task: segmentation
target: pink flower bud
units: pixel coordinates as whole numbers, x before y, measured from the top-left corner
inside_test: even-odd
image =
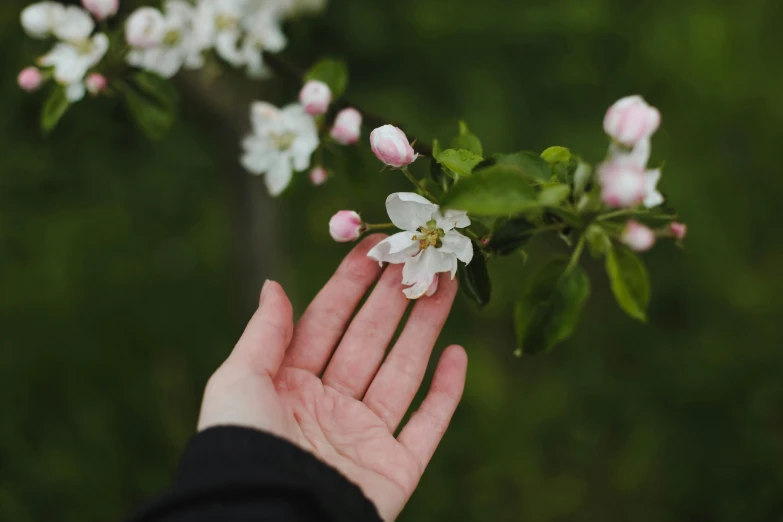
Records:
[[[117,13],[119,6],[119,0],[82,0],[81,2],[84,8],[90,12],[96,19],[101,20],[113,16]]]
[[[101,74],[97,73],[92,73],[86,78],[85,83],[87,91],[92,95],[97,95],[104,91],[107,85],[107,81],[105,77]]]
[[[648,250],[655,244],[655,235],[654,231],[638,222],[633,220],[627,222],[624,230],[621,235],[620,240],[634,251],[641,252]]]
[[[619,142],[632,147],[641,140],[649,138],[659,127],[661,120],[660,112],[655,108],[647,104],[641,96],[636,95],[622,98],[613,104],[606,113],[604,121],[604,129],[606,133]]]
[[[378,159],[382,161],[386,165],[399,168],[407,165],[413,162],[418,156],[414,151],[409,142],[406,136],[402,130],[391,125],[385,125],[372,130],[370,137],[371,149]]]
[[[42,85],[43,78],[40,70],[34,67],[28,67],[19,72],[17,81],[20,88],[28,92],[32,92],[38,89]]]
[[[306,83],[301,90],[299,96],[299,101],[304,107],[306,112],[312,115],[320,115],[326,112],[331,101],[332,95],[328,85],[323,82],[315,80],[311,80]]]
[[[348,145],[356,143],[360,135],[362,120],[362,115],[355,108],[346,108],[339,112],[336,117],[332,128],[330,134],[334,140],[343,145]]]
[[[312,169],[309,176],[311,183],[315,186],[319,186],[326,182],[328,177],[327,171],[321,166],[317,166]]]
[[[604,203],[612,207],[630,207],[640,204],[644,199],[647,193],[647,178],[644,170],[637,167],[629,162],[616,159],[613,159],[599,166],[599,180],[601,184],[601,198]]]
[[[363,229],[363,223],[359,214],[354,211],[346,210],[338,211],[330,220],[329,225],[330,234],[333,239],[338,242],[348,242],[353,241],[359,238]]]
[[[438,288],[438,284],[439,280],[437,272],[433,277],[433,279],[430,285],[425,293],[426,296],[430,296],[434,295]]]
[[[674,222],[670,224],[670,231],[676,239],[681,240],[685,237],[687,231],[687,227],[684,223]]]
[[[147,48],[154,47],[162,43],[166,30],[166,21],[161,12],[154,8],[148,7],[142,7],[135,10],[128,18],[125,25],[125,32],[126,40],[132,47]]]

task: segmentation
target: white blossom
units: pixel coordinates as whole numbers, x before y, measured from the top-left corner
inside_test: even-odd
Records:
[[[174,76],[181,68],[194,69],[202,67],[204,63],[202,53],[204,49],[204,44],[202,36],[196,27],[196,9],[190,4],[182,0],[169,0],[165,3],[164,14],[164,27],[162,39],[158,45],[147,47],[135,47],[128,54],[127,60],[130,65],[156,73],[166,78]]]
[[[251,120],[253,131],[243,142],[244,153],[241,158],[242,165],[250,172],[257,175],[264,174],[266,186],[272,196],[277,196],[289,185],[294,171],[304,171],[310,166],[311,156],[318,146],[319,142],[317,129],[313,119],[300,104],[292,104],[280,109],[264,102],[255,102],[251,107]]]
[[[409,287],[402,291],[410,299],[416,299],[426,294],[431,289],[433,293],[436,288],[435,278],[438,273],[447,272],[454,278],[457,270],[459,260],[467,264],[471,262],[473,255],[473,248],[470,240],[455,229],[470,226],[470,220],[465,211],[451,210],[441,211],[439,207],[416,193],[394,193],[387,197],[386,202],[387,211],[394,225],[403,230],[383,240],[370,250],[367,255],[381,263],[386,262],[396,264],[404,263],[402,283]]]
[[[22,13],[22,22],[28,33],[43,34],[52,34],[60,40],[48,53],[38,59],[37,66],[53,68],[54,79],[65,88],[66,97],[71,102],[75,102],[83,98],[85,93],[84,77],[90,69],[97,65],[107,52],[109,45],[109,38],[103,33],[92,34],[95,24],[89,13],[83,9],[75,6],[58,7],[52,2],[31,5]]]
[[[656,187],[661,176],[661,169],[647,169],[651,146],[650,139],[646,138],[641,140],[629,151],[615,144],[610,145],[608,160],[598,166],[599,179],[602,186],[602,198],[607,204],[617,207],[629,207],[641,203],[650,208],[660,205],[665,200]]]
[[[279,0],[199,0],[197,10],[197,25],[200,39],[205,47],[213,47],[221,58],[236,67],[245,67],[250,76],[260,76],[265,72],[262,51],[278,52],[283,49],[287,42],[280,26],[280,19],[284,6]]]

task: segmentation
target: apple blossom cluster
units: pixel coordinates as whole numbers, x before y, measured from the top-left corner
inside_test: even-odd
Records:
[[[57,40],[51,51],[39,58],[35,66],[25,67],[17,77],[18,84],[24,91],[33,92],[52,77],[63,88],[67,101],[73,103],[82,99],[86,92],[95,95],[104,91],[108,85],[108,79],[98,70],[111,45],[117,47],[117,54],[130,67],[154,73],[164,78],[171,78],[182,69],[199,69],[205,65],[205,54],[212,51],[232,66],[245,68],[249,76],[260,77],[266,72],[263,60],[263,52],[277,53],[285,47],[286,39],[281,27],[283,20],[302,13],[316,11],[324,7],[325,0],[165,0],[161,9],[148,6],[140,7],[131,13],[123,25],[124,43],[103,31],[96,31],[96,21],[101,22],[116,16],[121,0],[82,0],[82,7],[66,5],[56,1],[47,0],[30,5],[21,12],[21,23],[28,36],[39,39],[53,38]],[[117,64],[110,64],[114,72]]]
[[[131,66],[155,72],[166,78],[174,76],[181,68],[198,69],[204,66],[204,54],[211,50],[232,66],[245,68],[250,76],[260,77],[265,72],[262,51],[279,52],[286,46],[286,39],[281,28],[281,22],[289,13],[294,3],[289,0],[199,0],[194,4],[181,0],[166,0],[162,11],[152,7],[141,7],[132,13],[125,24],[125,36],[130,49],[126,59]]]
[[[313,155],[326,138],[339,145],[351,145],[357,142],[361,133],[362,117],[359,111],[350,107],[341,110],[336,114],[332,127],[325,126],[323,116],[329,110],[333,97],[330,87],[324,82],[317,80],[308,80],[299,92],[299,102],[278,108],[268,103],[259,101],[253,103],[250,110],[251,132],[242,142],[243,153],[240,160],[244,168],[250,173],[263,176],[270,195],[279,196],[289,185],[295,173],[309,169]],[[317,187],[328,180],[328,171],[321,165],[316,165],[309,173],[310,182]],[[344,235],[332,235],[339,241],[345,241]],[[346,230],[342,226],[336,230]]]
[[[329,221],[329,234],[337,242],[350,242],[373,230],[398,229],[375,245],[366,255],[380,263],[402,264],[401,293],[413,300],[436,294],[440,273],[459,278],[460,289],[481,308],[488,303],[493,292],[488,264],[493,258],[514,255],[528,260],[527,248],[541,235],[562,241],[571,253],[569,258],[552,260],[528,278],[513,310],[519,353],[542,353],[571,335],[590,290],[588,275],[579,265],[584,251],[602,262],[619,307],[632,317],[645,322],[650,297],[649,276],[638,253],[651,249],[660,239],[672,239],[681,246],[687,230],[658,188],[662,169],[649,167],[652,138],[661,124],[661,113],[639,96],[626,96],[607,110],[602,127],[611,140],[605,159],[594,166],[562,145],[535,152],[489,153],[465,122],[459,122],[458,133],[447,143],[410,141],[403,130],[353,106],[342,98],[348,83],[348,69],[341,61],[327,58],[316,63],[303,75],[293,72],[301,87],[294,102],[281,106],[262,100],[250,105],[250,130],[242,141],[241,165],[251,174],[262,176],[270,196],[280,196],[300,172],[316,187],[356,166],[344,161],[332,164],[332,159],[349,158],[361,147],[368,147],[386,170],[401,174],[414,186],[410,192],[396,191],[385,198],[385,211],[391,223],[374,223],[363,218],[379,210],[339,210]],[[41,126],[50,131],[70,106],[88,93],[120,97],[138,127],[152,139],[162,139],[176,118],[177,92],[170,78],[183,69],[200,69],[211,54],[256,78],[266,73],[266,64],[284,72],[297,71],[272,54],[287,46],[281,23],[293,15],[322,8],[325,0],[166,0],[134,9],[125,20],[116,20],[121,0],[82,0],[80,7],[49,0],[32,4],[21,12],[21,24],[30,37],[54,40],[51,49],[16,76],[19,87],[34,92],[51,80],[55,83],[43,108]],[[360,143],[364,123],[374,127],[364,144]]]
[[[640,205],[648,209],[660,206],[664,201],[664,196],[656,189],[661,176],[661,169],[648,169],[652,135],[658,130],[661,120],[660,112],[646,103],[640,95],[623,97],[610,107],[604,118],[604,131],[614,140],[610,145],[607,160],[598,166],[598,174],[601,187],[601,198],[606,205],[615,208],[630,208]],[[655,242],[656,236],[655,231],[634,220],[628,222],[620,240],[635,251],[645,251],[651,249]],[[682,240],[686,229],[685,224],[673,223],[669,229],[670,235]]]
[[[539,154],[528,151],[487,155],[480,141],[462,121],[448,149],[441,146],[438,140],[417,150],[401,128],[383,124],[370,132],[369,147],[383,166],[402,173],[413,185],[416,192],[395,192],[386,198],[386,211],[392,223],[376,224],[366,221],[354,210],[340,210],[329,220],[329,233],[336,242],[356,241],[365,232],[386,228],[400,229],[375,245],[367,255],[381,263],[402,264],[402,293],[411,300],[435,294],[439,272],[459,277],[461,290],[482,307],[491,297],[491,283],[487,263],[494,257],[518,254],[527,259],[524,249],[534,236],[553,233],[573,249],[569,260],[553,260],[532,277],[514,312],[518,343],[517,354],[544,352],[571,334],[590,289],[588,276],[578,265],[585,246],[595,258],[603,258],[611,286],[620,307],[633,318],[645,321],[650,292],[647,272],[636,253],[651,249],[658,238],[673,238],[679,245],[688,230],[668,206],[658,187],[662,170],[648,168],[652,136],[661,124],[660,112],[638,96],[630,96],[617,101],[607,112],[603,127],[612,140],[606,159],[594,168],[565,147],[553,146]],[[301,94],[300,101],[314,114],[322,114],[328,99],[319,86]],[[428,163],[429,177],[416,176],[409,167],[421,157]]]
[[[63,86],[67,100],[72,103],[81,100],[87,91],[96,94],[105,88],[105,79],[97,72],[87,75],[102,60],[109,48],[109,37],[103,32],[95,32],[96,20],[103,20],[114,15],[118,8],[118,0],[83,0],[83,8],[76,6],[66,6],[58,2],[48,1],[33,4],[24,9],[21,14],[21,23],[26,33],[33,38],[41,39],[54,38],[56,42],[51,50],[37,60],[36,67],[30,66],[19,72],[18,83],[21,88],[27,91],[37,90],[46,80],[53,77],[56,82]]]

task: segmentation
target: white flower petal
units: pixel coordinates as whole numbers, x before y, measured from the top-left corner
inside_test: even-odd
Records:
[[[97,33],[92,39],[92,48],[88,54],[88,58],[90,66],[91,67],[97,64],[105,55],[109,47],[109,39],[107,35],[102,33]]]
[[[74,103],[81,100],[85,96],[86,90],[84,83],[79,82],[73,84],[67,85],[65,91],[66,97],[70,103]]]
[[[427,248],[418,255],[412,258],[406,262],[403,268],[403,277],[402,281],[403,285],[411,285],[402,292],[410,299],[416,299],[426,294],[427,291],[432,283],[433,277],[440,272],[451,272],[453,265],[456,265],[456,259],[453,255],[445,254],[437,249]]]
[[[386,208],[389,216],[393,224],[398,228],[405,230],[416,230],[421,226],[425,224],[432,219],[434,214],[438,211],[438,206],[430,202],[425,198],[417,194],[403,192],[390,194],[386,200]]]
[[[470,225],[471,221],[467,216],[467,212],[459,210],[447,210],[442,213],[437,213],[434,217],[437,223],[437,227],[442,229],[447,232],[455,228],[464,228]]]
[[[225,30],[218,33],[215,39],[215,50],[219,56],[231,64],[231,65],[238,66],[242,65],[244,62],[243,56],[238,49],[238,42],[240,35],[239,30]]]
[[[645,198],[643,202],[645,207],[650,208],[658,206],[664,202],[664,199],[662,195],[657,189],[657,183],[659,182],[661,175],[661,169],[655,169],[653,170],[647,170],[645,174],[646,190]]]
[[[59,39],[71,42],[80,42],[86,40],[92,32],[95,26],[93,19],[87,11],[79,7],[73,6],[66,7],[61,19],[56,24],[53,28],[53,32]]]
[[[454,230],[447,232],[442,239],[441,237],[442,246],[439,250],[445,253],[450,253],[456,255],[456,258],[466,264],[470,263],[473,257],[473,247],[470,239]]]
[[[396,264],[404,263],[414,257],[419,249],[418,242],[412,239],[413,233],[408,231],[397,233],[385,239],[372,248],[368,253],[367,256],[376,260],[381,264],[385,262]]]
[[[65,16],[65,7],[61,4],[56,2],[46,1],[29,5],[21,12],[21,23],[26,33],[33,38],[46,38]]]
[[[280,155],[270,169],[265,175],[265,183],[271,196],[275,197],[282,193],[288,186],[292,178],[293,171],[290,162],[286,156]]]
[[[270,169],[275,162],[279,154],[277,150],[271,147],[269,142],[255,135],[250,135],[243,140],[243,147],[245,151],[241,159],[241,163],[245,169],[254,174],[258,175],[263,173]]]

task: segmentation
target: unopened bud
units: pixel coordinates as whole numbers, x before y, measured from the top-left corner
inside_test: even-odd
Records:
[[[620,239],[625,244],[634,251],[641,252],[648,250],[655,244],[655,235],[654,231],[642,224],[636,221],[628,221]]]
[[[43,79],[42,74],[39,69],[31,66],[24,69],[18,74],[17,81],[19,87],[28,92],[32,92],[36,90],[41,86]]]
[[[306,83],[301,90],[299,96],[299,101],[304,107],[306,112],[312,115],[317,115],[324,114],[327,110],[332,98],[332,94],[327,84],[323,82],[315,80],[311,80]]]
[[[376,157],[386,165],[399,168],[407,165],[413,162],[418,156],[414,151],[403,131],[400,129],[391,125],[385,125],[372,131],[370,137],[371,148]]]
[[[104,91],[107,86],[107,82],[106,77],[99,73],[92,73],[86,78],[85,83],[87,91],[92,95],[97,95]]]
[[[357,142],[360,136],[362,120],[362,115],[356,109],[350,108],[346,108],[339,112],[336,117],[334,124],[330,132],[331,137],[340,144],[345,145],[349,145]]]
[[[338,242],[348,242],[353,241],[359,238],[363,229],[363,223],[361,217],[355,211],[347,210],[338,211],[330,220],[329,225],[330,234],[333,239]]]
[[[661,120],[660,112],[655,108],[647,104],[641,96],[636,95],[622,98],[613,104],[606,113],[604,121],[604,131],[617,141],[631,147],[642,140],[650,137],[659,127]]]
[[[309,179],[314,186],[319,186],[326,182],[328,177],[327,171],[321,166],[317,166],[310,171]]]

